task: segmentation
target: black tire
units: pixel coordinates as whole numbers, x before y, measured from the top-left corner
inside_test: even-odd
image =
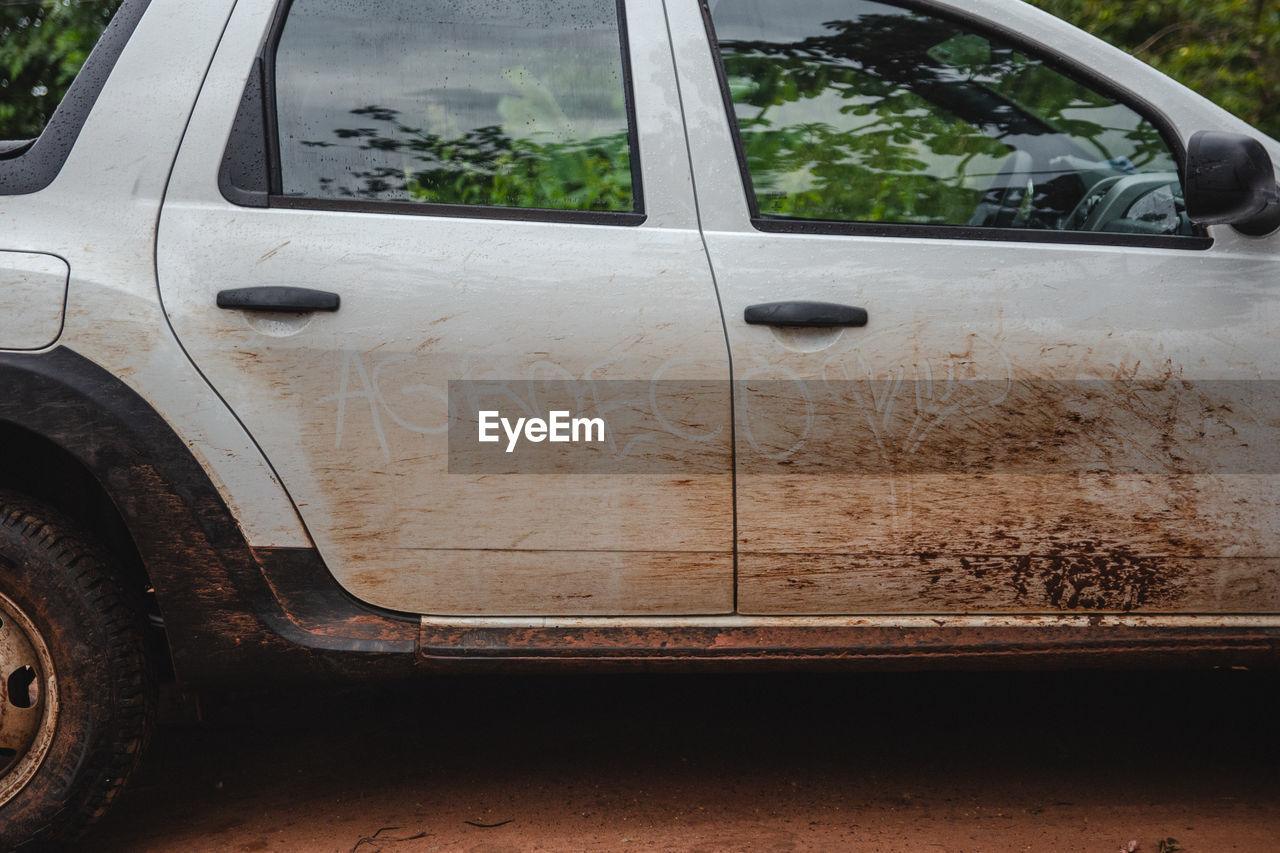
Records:
[[[0,642],[12,660],[0,662],[0,669],[20,669],[19,674],[0,672],[0,702],[10,702],[7,740],[20,745],[0,754],[0,851],[53,848],[75,838],[105,810],[135,768],[150,734],[154,704],[153,678],[144,653],[142,615],[127,603],[104,555],[76,534],[71,524],[49,508],[15,495],[0,491],[0,619],[6,619],[7,642]],[[57,680],[50,682],[38,669],[50,665]],[[4,734],[5,716],[0,713],[0,735]],[[38,723],[40,734],[29,734]],[[38,716],[19,716],[35,710]]]

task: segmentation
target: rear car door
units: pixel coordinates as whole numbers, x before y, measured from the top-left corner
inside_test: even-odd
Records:
[[[1280,378],[1275,342],[1280,236],[1248,237],[1223,226],[1206,233],[1187,221],[1178,174],[1186,137],[1198,129],[1250,129],[1155,72],[1021,3],[757,2],[708,1],[669,6],[690,136],[705,235],[725,312],[736,383],[739,608],[749,614],[1152,612],[1156,613],[1263,613],[1280,607],[1276,380]]]
[[[564,0],[547,4],[292,0],[274,12],[265,4],[239,4],[228,26],[176,161],[159,228],[158,276],[166,313],[187,353],[262,446],[335,578],[360,600],[401,611],[459,615],[707,614],[732,609],[732,505],[728,357],[717,301],[697,226],[668,40],[657,0]],[[636,457],[609,437],[593,462],[555,457],[511,468],[500,444],[476,446],[476,389],[509,403],[511,416],[536,413],[540,395],[551,395],[585,418],[604,411],[618,388],[649,388],[652,381],[702,383],[713,391],[698,411],[643,413],[697,431],[701,467],[611,467],[610,460]],[[660,405],[646,392],[635,406]]]

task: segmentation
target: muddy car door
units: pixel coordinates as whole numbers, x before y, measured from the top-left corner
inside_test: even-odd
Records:
[[[1208,128],[1261,135],[1151,69],[1022,3],[710,2],[669,5],[689,129],[703,226],[725,311],[736,389],[739,606],[747,614],[1144,612],[1259,613],[1280,607],[1276,388],[1280,359],[1274,344],[1280,236],[1249,236],[1225,225],[1204,230],[1189,222],[1179,172],[1189,135]]]
[[[728,355],[713,285],[697,227],[671,57],[660,5],[652,0],[580,0],[528,5],[295,0],[274,16],[268,4],[239,4],[228,26],[174,168],[159,227],[158,272],[167,315],[189,355],[262,446],[334,576],[359,599],[396,610],[440,614],[692,614],[724,612],[732,608],[732,526]],[[703,466],[697,471],[551,462],[511,468],[502,443],[479,444],[478,410],[458,402],[483,384],[508,404],[491,407],[505,417],[537,415],[540,393],[559,394],[571,416],[599,414],[602,390],[654,380],[707,382],[719,397],[694,414]],[[450,455],[459,436],[486,453]],[[608,436],[598,455],[627,455]]]

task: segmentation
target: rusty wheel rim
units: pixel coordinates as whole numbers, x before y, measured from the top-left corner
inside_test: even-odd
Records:
[[[41,635],[29,618],[11,599],[0,593],[0,805],[6,803],[20,792],[36,773],[49,750],[56,727],[58,704],[57,686],[51,657]]]

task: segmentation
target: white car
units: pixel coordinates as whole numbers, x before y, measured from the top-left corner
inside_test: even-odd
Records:
[[[54,844],[77,834],[118,792],[146,741],[156,672],[195,690],[294,679],[369,679],[470,667],[1090,665],[1101,662],[1274,666],[1280,633],[1280,210],[1274,168],[1280,145],[1152,68],[1018,0],[553,0],[544,3],[347,0],[127,0],[39,136],[0,144],[0,847]]]

